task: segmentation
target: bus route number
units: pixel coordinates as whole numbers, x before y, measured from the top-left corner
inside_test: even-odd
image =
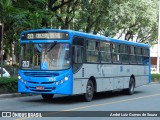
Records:
[[[29,39],[33,39],[34,37],[34,35],[32,34],[27,34],[27,38]]]
[[[29,61],[22,61],[22,67],[27,68],[29,67]]]

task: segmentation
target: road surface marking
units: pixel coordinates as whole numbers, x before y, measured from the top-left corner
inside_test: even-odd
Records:
[[[91,107],[101,106],[105,105],[114,104],[118,103],[131,101],[141,99],[150,97],[159,96],[160,94],[152,94],[154,95],[145,96],[134,98],[122,100],[118,101],[110,102],[99,104],[92,105],[79,107],[71,109],[63,110],[61,111],[72,111],[76,110],[83,109]]]
[[[118,101],[110,102],[99,104],[84,106],[70,109],[68,109],[56,112],[52,112],[52,111],[49,113],[43,114],[46,116],[50,115],[57,114],[68,111],[71,111],[83,109],[87,108],[100,106],[114,104],[124,102],[132,101],[140,99],[147,98],[151,97],[160,96],[160,94],[155,94],[151,95],[145,96],[135,98],[127,99]],[[19,118],[14,120],[24,120],[34,118],[32,117],[30,118]]]

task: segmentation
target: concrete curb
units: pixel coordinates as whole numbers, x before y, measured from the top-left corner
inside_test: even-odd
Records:
[[[9,94],[0,94],[0,99],[3,98],[8,98],[21,97],[29,96],[33,96],[33,94],[27,94],[15,93],[11,93]]]
[[[151,82],[151,84],[160,84],[160,82]]]

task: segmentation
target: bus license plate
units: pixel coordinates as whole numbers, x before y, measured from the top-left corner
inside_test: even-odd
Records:
[[[38,86],[37,85],[36,90],[44,90],[44,87],[42,86]]]

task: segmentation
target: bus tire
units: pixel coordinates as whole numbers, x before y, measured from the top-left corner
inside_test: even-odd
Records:
[[[42,98],[45,100],[51,100],[53,98],[54,94],[41,94]]]
[[[134,78],[131,77],[130,80],[129,84],[129,88],[127,90],[126,88],[126,93],[127,95],[131,95],[134,94],[134,90],[135,86]]]
[[[86,93],[84,95],[84,99],[86,102],[90,102],[92,100],[94,93],[94,85],[92,81],[90,79],[87,83],[86,89]]]

